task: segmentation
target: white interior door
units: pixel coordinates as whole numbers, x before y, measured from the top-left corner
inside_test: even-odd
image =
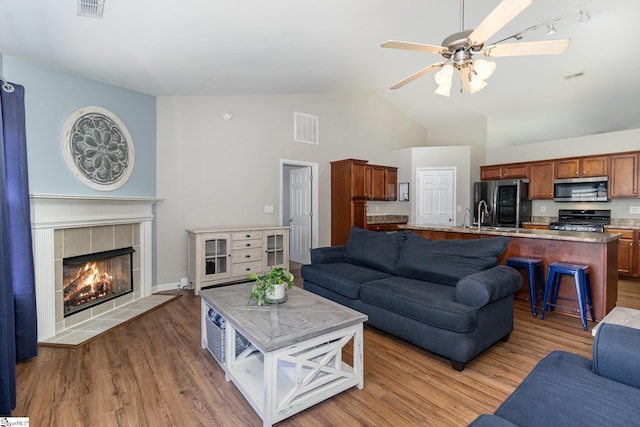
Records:
[[[426,224],[451,225],[455,224],[455,168],[426,168],[417,170],[417,213],[416,215],[418,224]]]
[[[294,262],[305,264],[310,263],[310,253],[312,233],[312,209],[311,205],[312,187],[312,167],[300,167],[289,171],[290,185],[290,260]]]

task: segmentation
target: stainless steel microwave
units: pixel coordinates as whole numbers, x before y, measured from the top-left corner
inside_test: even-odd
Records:
[[[554,201],[565,202],[604,202],[609,201],[608,188],[608,177],[602,177],[575,178],[569,179],[560,179],[554,181]]]

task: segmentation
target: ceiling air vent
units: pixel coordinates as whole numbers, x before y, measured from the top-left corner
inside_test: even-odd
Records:
[[[294,115],[294,141],[304,143],[313,144],[317,145],[319,142],[319,117],[307,114],[295,112]]]
[[[104,1],[106,0],[77,0],[77,15],[86,17],[103,18]]]

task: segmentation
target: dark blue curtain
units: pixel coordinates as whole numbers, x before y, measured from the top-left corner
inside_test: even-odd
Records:
[[[0,195],[2,228],[0,235],[2,242],[2,262],[0,268],[0,357],[0,416],[9,416],[16,403],[16,361],[24,360],[37,355],[37,336],[35,288],[32,247],[27,162],[24,101],[24,87],[14,84],[10,84],[0,81]]]

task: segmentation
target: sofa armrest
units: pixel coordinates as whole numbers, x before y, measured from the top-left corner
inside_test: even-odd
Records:
[[[518,271],[510,267],[499,265],[487,270],[469,275],[459,280],[456,285],[455,297],[458,302],[476,307],[480,307],[514,293],[522,286],[522,277]]]
[[[593,345],[593,372],[598,375],[636,388],[640,388],[640,359],[638,356],[640,353],[640,330],[624,326],[607,323],[603,323],[599,325]]]
[[[518,427],[517,425],[505,419],[495,415],[491,414],[482,414],[473,421],[466,427]]]
[[[334,263],[345,262],[346,245],[342,245],[340,246],[333,246],[327,247],[315,248],[311,250],[311,264],[321,264]]]

